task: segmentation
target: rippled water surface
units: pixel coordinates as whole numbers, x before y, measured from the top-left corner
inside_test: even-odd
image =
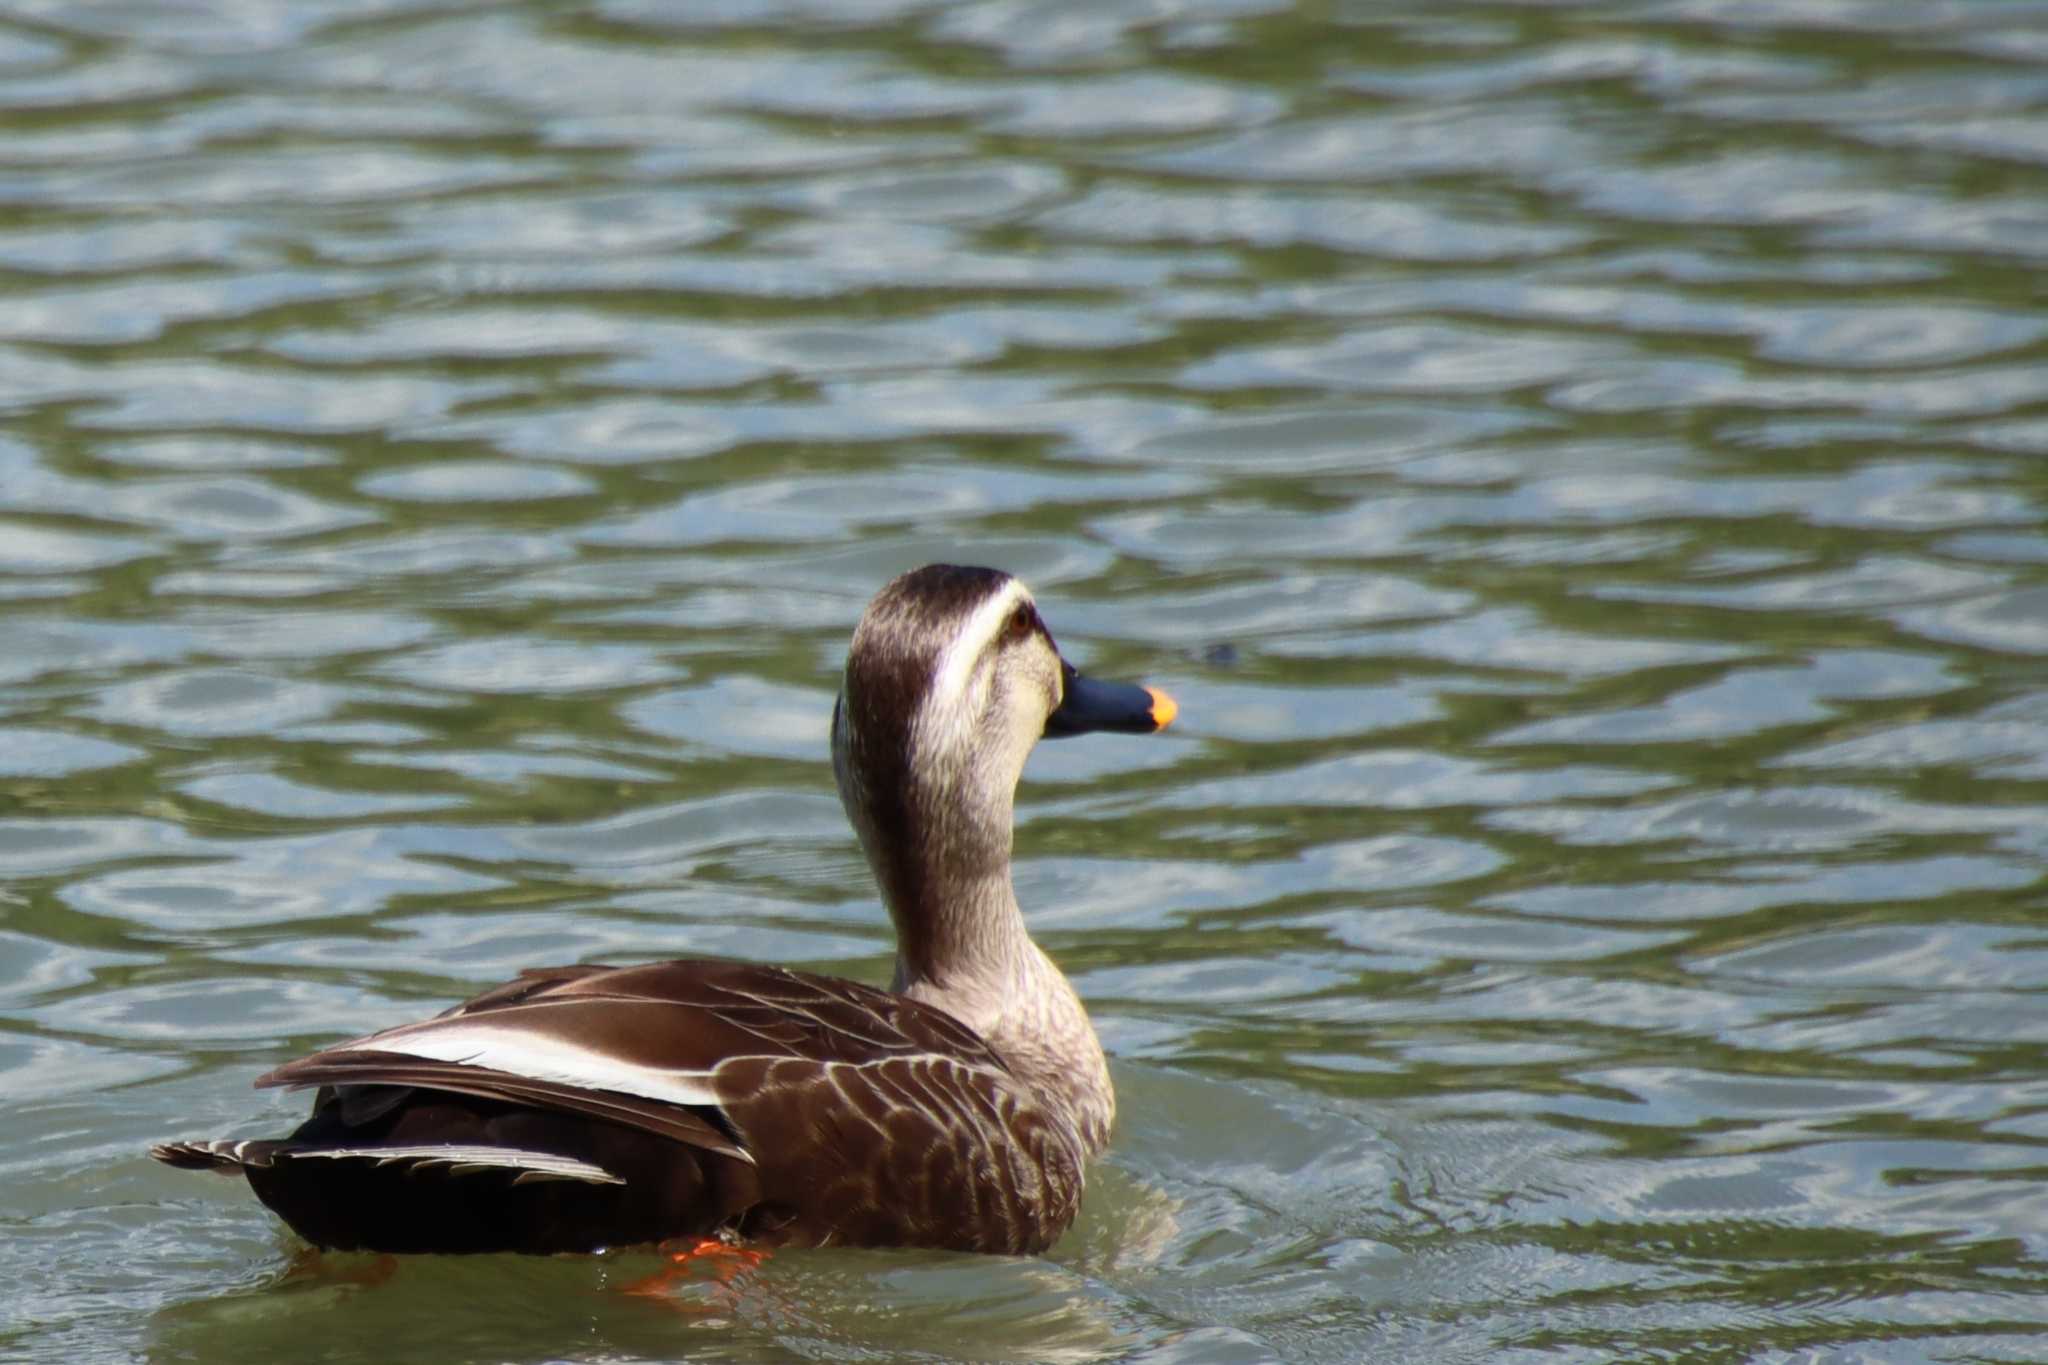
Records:
[[[1240,1361],[2030,1360],[2048,1348],[2048,5],[1987,0],[1721,0],[1420,6],[1252,0],[499,4],[0,0],[0,1096],[0,1355],[27,1361],[821,1359]],[[883,977],[890,943],[831,788],[824,729],[846,636],[867,594],[898,569],[949,557],[1021,573],[1072,656],[1180,696],[1176,731],[1040,753],[1020,802],[1019,891],[1114,1052],[1123,1117],[1080,1224],[1046,1259],[788,1253],[736,1287],[661,1303],[617,1294],[652,1258],[295,1263],[299,1249],[241,1187],[152,1165],[152,1139],[278,1133],[305,1104],[248,1082],[303,1049],[433,1011],[528,964],[715,952]]]

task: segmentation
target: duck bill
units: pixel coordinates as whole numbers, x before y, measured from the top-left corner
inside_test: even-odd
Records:
[[[1146,734],[1167,728],[1177,713],[1177,704],[1163,691],[1139,685],[1095,680],[1080,674],[1070,665],[1064,665],[1064,695],[1060,706],[1048,717],[1044,732],[1045,738],[1058,738],[1099,731]]]

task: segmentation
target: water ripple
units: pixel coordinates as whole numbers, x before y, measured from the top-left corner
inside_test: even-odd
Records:
[[[729,1357],[1069,1359],[2033,1358],[2042,1326],[2043,935],[2048,785],[2048,507],[2042,3],[1707,0],[1426,7],[787,0],[761,5],[229,1],[117,7],[0,5],[0,369],[0,1074],[11,1102],[0,1341],[29,1361],[165,1358],[559,1359]],[[435,1010],[528,964],[721,952],[886,979],[889,935],[832,789],[825,730],[850,625],[877,583],[926,560],[996,562],[1027,577],[1063,650],[1092,671],[1164,684],[1184,707],[1166,736],[1042,747],[1019,795],[1019,898],[1116,1053],[1121,1126],[1074,1234],[1047,1259],[780,1256],[718,1313],[680,1318],[610,1291],[655,1269],[648,1257],[407,1266],[375,1287],[284,1276],[294,1248],[243,1191],[148,1163],[151,1140],[279,1131],[302,1101],[250,1095],[249,1078],[300,1049]]]

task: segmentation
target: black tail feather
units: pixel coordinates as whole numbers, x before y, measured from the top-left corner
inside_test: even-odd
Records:
[[[152,1145],[149,1153],[154,1159],[179,1169],[202,1170],[228,1176],[240,1175],[249,1167],[265,1168],[271,1165],[281,1144],[273,1140],[205,1140],[168,1142]]]

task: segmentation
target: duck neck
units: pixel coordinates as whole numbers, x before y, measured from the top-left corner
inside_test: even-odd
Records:
[[[893,990],[955,1016],[989,1043],[1033,1092],[1070,1114],[1091,1154],[1106,1145],[1114,1111],[1114,1098],[1100,1042],[1079,998],[1061,970],[1030,937],[1010,879],[1010,803],[1002,802],[999,845],[974,848],[972,837],[960,829],[946,831],[947,838],[911,845],[941,852],[918,862],[872,860],[899,937]]]
[[[1114,1109],[1113,1093],[1099,1040],[1070,982],[1029,936],[1011,881],[1014,792],[1021,765],[974,754],[954,761],[914,761],[914,737],[891,731],[888,714],[860,706],[850,687],[833,717],[833,754],[839,792],[898,933],[894,990],[945,1011],[980,1034],[1036,1097],[1072,1118],[1090,1154],[1106,1144]]]
[[[906,763],[876,780],[869,780],[871,750],[861,750],[857,738],[844,754],[836,753],[843,804],[857,832],[898,934],[896,989],[999,989],[1015,981],[1018,964],[1035,953],[1011,884],[1015,778],[969,758]]]
[[[1020,967],[1035,952],[1005,865],[970,876],[934,868],[898,868],[882,885],[898,940],[894,988],[902,993],[918,987],[933,990],[1007,989],[1017,979]]]
[[[900,931],[894,990],[947,1012],[976,1031],[1039,1098],[1070,1115],[1090,1156],[1105,1147],[1114,1117],[1114,1095],[1100,1041],[1075,990],[1056,964],[1028,935],[1006,867],[1000,875],[953,886],[945,896],[917,902],[917,929],[906,924],[907,915],[890,901]]]

